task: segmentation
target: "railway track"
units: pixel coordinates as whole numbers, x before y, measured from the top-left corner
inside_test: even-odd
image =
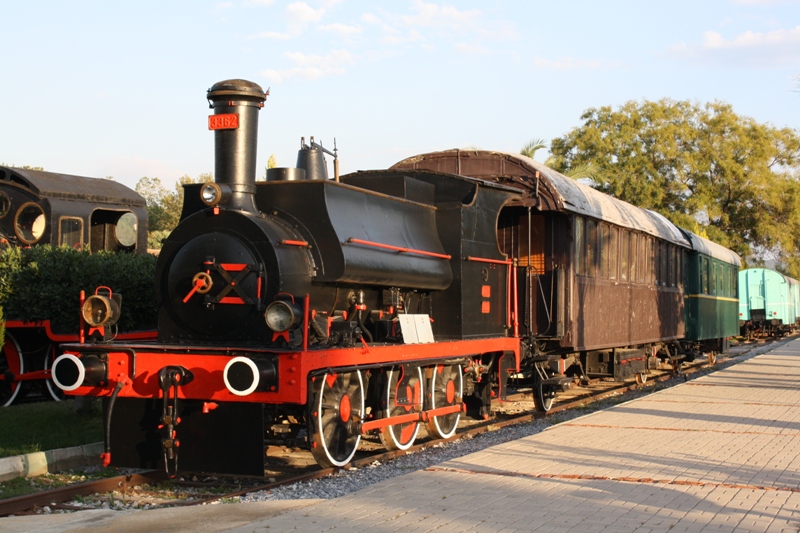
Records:
[[[588,389],[573,390],[570,394],[561,394],[549,412],[527,411],[534,405],[529,392],[510,395],[508,401],[500,404],[496,418],[490,420],[468,422],[453,436],[447,439],[425,439],[406,450],[386,451],[377,438],[373,444],[366,438],[365,451],[359,451],[345,470],[360,468],[437,446],[443,443],[546,417],[628,392],[649,387],[655,384],[684,377],[712,366],[705,359],[684,365],[680,374],[665,370],[655,371],[644,384],[632,379],[625,382],[605,382]],[[142,488],[169,480],[163,471],[149,471],[95,480],[0,501],[0,516],[35,514],[46,505],[52,510],[76,510],[85,508],[62,503],[100,493],[115,493],[117,497],[135,499],[137,495],[153,493],[151,489]],[[268,453],[265,478],[270,481],[263,483],[264,478],[251,478],[245,482],[238,478],[236,489],[212,494],[198,494],[190,499],[169,501],[166,505],[173,506],[197,505],[242,496],[250,492],[267,491],[282,486],[325,477],[341,470],[336,468],[320,468],[314,463],[309,451],[284,450],[284,454],[273,449],[273,454]],[[214,477],[212,482],[200,482],[188,480],[172,480],[171,484],[186,487],[219,489],[225,483]],[[282,468],[270,467],[270,456],[278,463],[289,465]],[[718,364],[743,354],[720,356]]]

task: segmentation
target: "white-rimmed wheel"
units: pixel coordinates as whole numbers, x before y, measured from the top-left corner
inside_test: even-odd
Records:
[[[318,376],[314,379],[310,419],[310,428],[312,435],[311,452],[317,463],[324,467],[342,467],[349,463],[357,450],[361,437],[357,424],[363,419],[365,410],[365,397],[362,377],[359,371],[332,373]]]
[[[6,330],[4,346],[0,351],[0,375],[4,375],[10,373],[17,375],[24,372],[24,362],[21,350],[18,344],[11,333]],[[5,379],[0,382],[0,406],[8,406],[12,404],[19,394],[23,383],[16,381],[6,381]]]
[[[708,359],[708,364],[712,365],[716,364],[717,360],[717,353],[713,351],[709,351],[707,355]]]
[[[647,377],[648,377],[646,372],[637,372],[635,378],[637,384],[641,385],[647,382]]]
[[[544,385],[541,378],[537,376],[534,382],[533,393],[534,404],[537,411],[544,412],[550,411],[553,405],[556,393],[555,388],[550,385]]]
[[[463,387],[463,374],[461,365],[456,364],[452,365],[436,365],[431,382],[431,409],[456,405],[462,403]],[[427,424],[427,429],[430,435],[440,438],[449,438],[456,432],[461,415],[461,411],[453,413],[431,417]]]
[[[46,379],[46,388],[51,398],[56,401],[61,401],[65,399],[64,391],[57,387],[52,379]],[[55,344],[50,344],[47,348],[44,358],[44,364],[43,366],[45,370],[49,370],[52,366],[55,355]]]
[[[423,407],[423,387],[422,372],[419,367],[405,366],[392,368],[387,375],[387,383],[385,391],[386,411],[388,417],[417,413],[421,412]],[[388,450],[405,450],[412,446],[416,438],[420,425],[420,420],[388,426],[381,431],[380,436],[382,442]]]

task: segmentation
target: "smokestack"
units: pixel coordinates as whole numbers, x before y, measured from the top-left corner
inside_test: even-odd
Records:
[[[255,184],[258,118],[258,113],[263,106],[267,95],[258,84],[245,80],[236,79],[222,81],[215,84],[208,90],[207,97],[210,107],[214,109],[214,114],[209,117],[209,129],[214,131],[215,139],[215,182],[231,189],[231,197],[227,203],[229,207],[255,213]]]

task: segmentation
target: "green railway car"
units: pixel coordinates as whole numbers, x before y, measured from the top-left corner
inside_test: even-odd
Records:
[[[742,262],[737,254],[726,248],[687,230],[682,230],[692,245],[692,249],[684,253],[684,287],[686,334],[684,341],[684,350],[687,354],[718,353],[727,351],[729,338],[740,333],[737,313],[739,304],[738,295],[738,278],[737,273]]]
[[[762,335],[777,335],[792,331],[798,323],[798,313],[800,313],[800,283],[796,280],[773,270],[761,268],[743,269],[739,274],[740,293],[739,318],[740,334],[749,336]]]

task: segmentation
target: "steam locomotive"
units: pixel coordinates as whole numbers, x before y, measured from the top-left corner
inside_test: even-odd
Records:
[[[7,247],[26,247],[46,244],[81,249],[87,247],[94,251],[106,250],[116,252],[147,253],[147,212],[144,198],[122,184],[108,180],[28,169],[0,166],[0,249]],[[64,395],[48,378],[53,360],[60,352],[58,343],[79,341],[79,332],[61,328],[50,321],[28,322],[6,315],[5,334],[0,352],[0,406],[8,406],[26,396],[33,397],[37,391],[44,397],[60,400]],[[153,332],[122,336],[145,338],[154,338]]]
[[[342,467],[352,459],[364,434],[377,434],[388,449],[409,449],[424,425],[430,435],[452,437],[462,416],[489,417],[493,400],[506,398],[509,377],[528,367],[534,374],[534,399],[539,409],[550,409],[556,392],[589,375],[645,376],[652,366],[722,348],[726,338],[736,332],[735,281],[702,294],[706,324],[687,333],[686,282],[714,263],[734,281],[739,257],[724,248],[673,226],[662,216],[611,198],[517,154],[452,150],[407,158],[387,170],[358,172],[328,179],[324,154],[336,155],[315,142],[302,141],[296,168],[271,169],[266,182],[255,182],[257,119],[267,97],[257,83],[231,79],[211,86],[206,95],[213,111],[208,124],[215,137],[215,183],[186,186],[182,220],[163,245],[157,268],[159,342],[70,344],[53,366],[53,379],[67,394],[103,396],[106,419],[106,464],[263,476],[265,444],[289,441],[307,446],[320,465]],[[120,310],[100,295],[84,306],[87,322],[98,326],[111,322]],[[726,321],[709,314],[731,314],[732,334]]]

